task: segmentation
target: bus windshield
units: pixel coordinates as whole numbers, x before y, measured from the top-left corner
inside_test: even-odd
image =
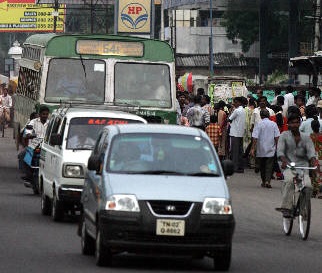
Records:
[[[145,107],[149,107],[168,108],[172,106],[171,100],[170,77],[170,70],[168,65],[164,64],[138,63],[125,63],[119,62],[115,64],[115,103],[127,103]]]
[[[58,102],[66,100],[67,101],[87,101],[104,103],[105,80],[106,70],[105,62],[101,60],[90,59],[52,58],[49,63],[46,88],[45,99],[46,102]]]

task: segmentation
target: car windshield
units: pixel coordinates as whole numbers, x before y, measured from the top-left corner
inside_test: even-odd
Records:
[[[164,64],[132,63],[116,63],[115,68],[115,103],[127,103],[147,107],[169,108],[172,105],[171,100],[170,77],[170,71],[169,66]]]
[[[67,139],[66,149],[81,150],[90,150],[94,147],[96,139],[100,131],[104,126],[109,125],[118,124],[141,123],[141,121],[126,119],[117,118],[95,117],[81,117],[77,118],[71,118],[69,128]]]
[[[48,74],[46,88],[45,101],[48,102],[75,101],[88,101],[100,103],[104,102],[105,78],[105,65],[104,61],[87,59],[74,59],[54,58],[49,61]]]
[[[111,147],[106,166],[108,172],[125,173],[182,175],[207,176],[216,176],[220,175],[218,162],[214,154],[213,150],[208,141],[200,137],[175,134],[136,134],[132,133],[117,136],[111,143]]]

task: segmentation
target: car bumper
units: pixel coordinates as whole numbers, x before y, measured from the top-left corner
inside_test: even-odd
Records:
[[[75,185],[61,185],[58,190],[58,196],[60,201],[67,203],[80,203],[81,195],[83,188],[83,186]]]
[[[185,231],[184,236],[165,236],[156,234],[156,225],[157,219],[166,219],[166,217],[156,217],[153,215],[143,215],[140,213],[133,215],[135,213],[126,213],[102,211],[99,216],[99,226],[104,244],[116,251],[143,252],[145,251],[154,252],[159,252],[181,254],[192,254],[201,253],[203,254],[216,252],[216,250],[225,249],[231,246],[232,239],[235,225],[235,221],[233,215],[200,215],[199,209],[199,216],[191,215],[179,219],[185,221]]]

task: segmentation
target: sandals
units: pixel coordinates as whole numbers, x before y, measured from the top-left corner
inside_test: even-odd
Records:
[[[267,188],[272,188],[271,184],[267,182],[265,184],[266,189]]]

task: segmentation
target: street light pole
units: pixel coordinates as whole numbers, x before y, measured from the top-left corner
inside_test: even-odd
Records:
[[[209,2],[210,22],[210,30],[209,45],[210,63],[210,76],[213,76],[214,74],[214,70],[213,66],[214,64],[213,47],[213,24],[212,5],[212,0],[208,0],[211,2]]]

